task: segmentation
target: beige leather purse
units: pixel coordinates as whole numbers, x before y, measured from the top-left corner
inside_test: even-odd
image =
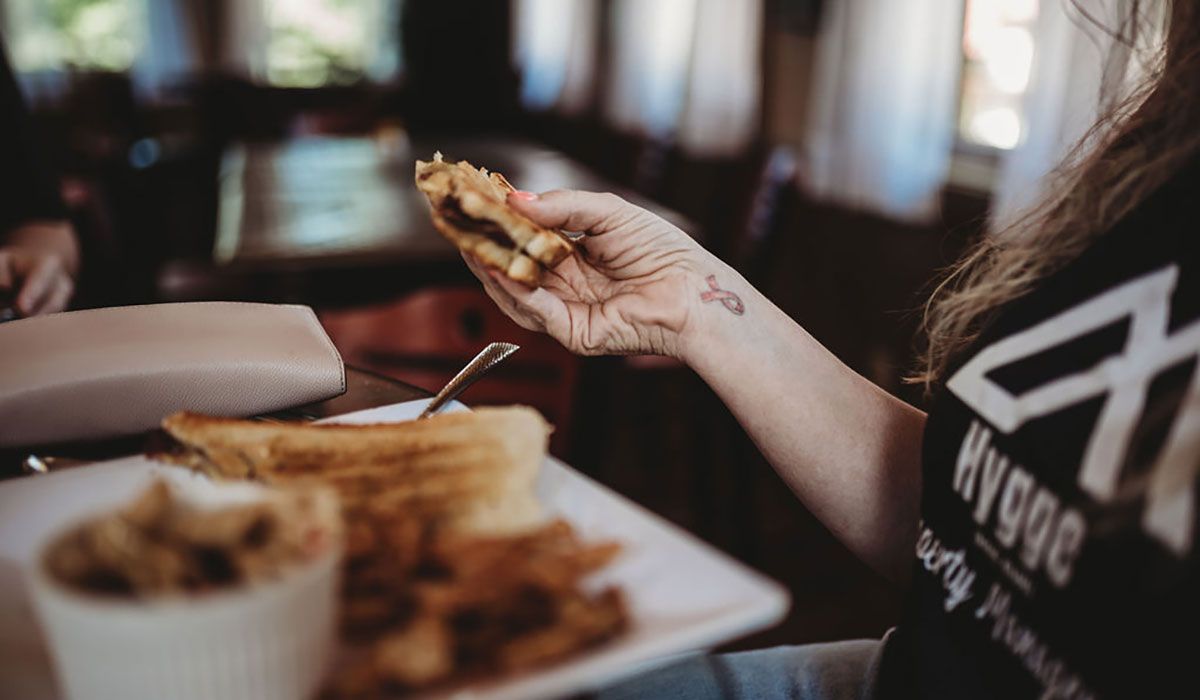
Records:
[[[319,401],[345,392],[345,376],[341,358],[309,307],[245,303],[203,302],[120,307],[61,313],[0,324],[0,447],[26,446],[133,434],[156,427],[163,417],[181,409],[230,416],[247,416]]]

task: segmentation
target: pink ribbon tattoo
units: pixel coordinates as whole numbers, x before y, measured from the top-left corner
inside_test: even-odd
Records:
[[[743,314],[745,309],[743,304],[739,297],[735,293],[719,288],[716,281],[715,275],[710,275],[705,279],[711,291],[702,292],[701,297],[702,302],[718,301],[734,314],[739,316]]]

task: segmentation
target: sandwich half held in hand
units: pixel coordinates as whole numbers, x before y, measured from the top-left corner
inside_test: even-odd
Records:
[[[476,168],[466,161],[446,162],[439,151],[430,162],[416,161],[416,185],[430,201],[433,221],[439,232],[461,250],[473,256],[488,267],[499,270],[512,279],[535,288],[540,284],[542,267],[551,268],[572,253],[573,245],[562,233],[542,227],[507,205],[506,196],[515,189],[501,174]]]

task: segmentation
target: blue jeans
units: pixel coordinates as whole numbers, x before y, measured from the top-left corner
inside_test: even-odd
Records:
[[[856,640],[782,647],[721,655],[695,655],[606,688],[594,694],[597,700],[750,700],[764,699],[797,700],[868,700],[872,695],[883,643],[879,640]]]

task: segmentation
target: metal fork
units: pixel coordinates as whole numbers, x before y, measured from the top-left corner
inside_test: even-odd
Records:
[[[424,419],[439,412],[445,405],[459,396],[470,386],[492,369],[510,356],[520,348],[516,344],[497,342],[488,345],[438,392],[417,419]]]

